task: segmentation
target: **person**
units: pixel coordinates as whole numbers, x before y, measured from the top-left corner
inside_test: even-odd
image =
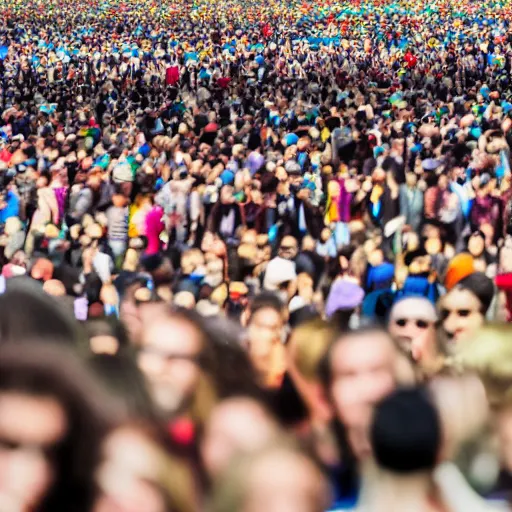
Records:
[[[279,298],[272,294],[262,293],[254,298],[246,311],[245,320],[247,331],[246,348],[252,363],[259,375],[263,385],[271,387],[280,387],[285,369],[285,351],[283,343],[286,335],[285,324],[285,308]]]
[[[71,346],[78,344],[81,339],[81,334],[79,329],[64,307],[54,299],[50,297],[39,287],[27,277],[21,277],[8,280],[4,293],[0,295],[0,342],[14,342],[36,340],[43,342],[53,342]]]
[[[399,299],[391,308],[388,324],[389,333],[394,337],[404,352],[410,355],[427,374],[437,372],[443,363],[442,352],[439,346],[436,329],[437,319],[437,313],[433,304],[427,298],[411,296]]]
[[[145,509],[149,512],[191,512],[197,509],[198,502],[195,487],[193,471],[188,463],[177,454],[170,454],[149,429],[140,425],[127,423],[112,431],[104,440],[102,446],[102,457],[95,471],[95,480],[100,490],[91,510],[93,512],[113,512],[121,510]]]
[[[379,510],[384,506],[392,510],[417,510],[421,511],[446,510],[455,512],[469,509],[484,512],[491,512],[499,509],[489,505],[468,487],[462,476],[450,464],[438,466],[439,453],[442,447],[442,432],[439,414],[425,389],[411,388],[397,390],[387,397],[376,407],[371,429],[372,448],[377,466],[377,470],[371,485],[364,490],[360,505],[356,510],[366,511]]]
[[[363,494],[357,510],[366,511],[379,510],[383,507],[392,510],[410,510],[427,511],[444,508],[442,504],[438,504],[436,498],[432,493],[432,475],[436,466],[441,445],[441,428],[438,414],[424,390],[411,388],[395,391],[383,400],[376,406],[370,434],[372,448],[377,468],[375,479],[367,489],[367,494]]]
[[[462,339],[468,337],[484,324],[486,315],[494,296],[494,286],[492,281],[484,274],[475,271],[460,281],[445,295],[440,299],[439,304],[442,334],[444,335],[449,346],[460,341]]]
[[[397,384],[398,351],[390,336],[384,331],[374,327],[370,327],[341,334],[330,346],[321,368],[323,383],[338,420],[345,426],[348,439],[356,457],[362,462],[372,454],[369,442],[369,428],[374,406],[384,397],[393,391]]]
[[[234,396],[217,403],[210,416],[201,440],[201,451],[203,464],[212,482],[218,479],[228,468],[232,461],[241,455],[257,452],[281,434],[281,430],[276,420],[263,404],[253,398],[241,396]]]
[[[329,506],[329,494],[328,487],[322,473],[313,461],[303,453],[285,441],[271,443],[257,452],[239,460],[235,460],[215,488],[212,503],[214,512],[267,510],[271,512],[294,510],[300,509],[309,512],[322,512]]]
[[[98,457],[102,437],[115,422],[123,417],[122,411],[97,383],[79,358],[64,346],[34,341],[30,342],[4,344],[0,353],[0,506],[6,510],[52,510],[89,511],[92,504],[95,490],[93,472]]]

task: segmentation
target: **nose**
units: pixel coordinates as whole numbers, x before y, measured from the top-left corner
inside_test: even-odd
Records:
[[[454,313],[450,313],[446,318],[443,323],[443,327],[445,331],[451,338],[454,337],[461,328],[460,322],[458,318]]]

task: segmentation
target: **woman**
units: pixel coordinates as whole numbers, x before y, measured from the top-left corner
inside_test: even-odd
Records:
[[[102,460],[95,474],[97,484],[99,488],[99,495],[91,512],[133,512],[137,511],[152,512],[192,512],[199,509],[194,488],[194,480],[190,465],[184,459],[166,452],[163,446],[151,432],[150,430],[140,425],[126,424],[115,430],[106,438],[102,448]]]
[[[89,512],[94,495],[93,470],[97,462],[101,439],[113,423],[113,418],[119,417],[117,404],[108,397],[96,383],[81,361],[71,352],[59,345],[26,342],[4,345],[0,353],[0,509],[27,512],[35,510],[41,512],[61,510],[76,512]]]

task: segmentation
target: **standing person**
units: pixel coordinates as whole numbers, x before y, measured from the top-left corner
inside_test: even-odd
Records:
[[[112,196],[112,205],[106,210],[108,243],[117,261],[123,257],[127,249],[128,235],[128,209],[126,196],[118,192]]]
[[[412,370],[406,375],[399,374],[401,361],[398,350],[389,334],[379,328],[369,327],[339,335],[329,348],[320,368],[320,373],[325,392],[334,410],[339,438],[340,454],[342,465],[338,485],[347,502],[357,503],[360,482],[359,476],[365,472],[371,463],[372,453],[370,439],[370,431],[371,421],[375,406],[385,397],[394,391],[399,381],[412,378]]]
[[[400,204],[400,215],[405,216],[405,224],[411,226],[414,232],[418,233],[423,219],[423,212],[424,208],[422,191],[418,187],[418,181],[416,173],[408,173],[406,176],[406,183],[401,185],[400,186],[399,198]]]

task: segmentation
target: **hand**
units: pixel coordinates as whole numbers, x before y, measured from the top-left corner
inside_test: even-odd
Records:
[[[100,300],[106,305],[117,306],[119,302],[119,298],[117,290],[113,284],[104,284],[101,289],[100,294]]]

